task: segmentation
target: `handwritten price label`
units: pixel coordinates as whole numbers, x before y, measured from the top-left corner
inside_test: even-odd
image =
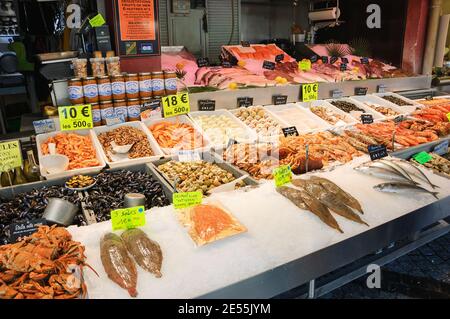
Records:
[[[66,106],[58,108],[61,131],[74,130],[92,129],[93,125],[92,112],[91,105],[78,105],[74,106]]]
[[[0,172],[8,171],[14,168],[22,166],[22,159],[20,143],[17,139],[16,141],[12,141],[0,143]]]
[[[176,210],[177,209],[182,209],[201,204],[202,202],[203,194],[200,192],[185,192],[183,193],[174,193],[173,196],[173,204]]]
[[[307,59],[304,59],[299,62],[298,61],[298,66],[299,70],[303,71],[307,71],[311,70],[311,60]]]
[[[124,229],[125,230],[144,226],[146,222],[145,211],[144,206],[138,206],[130,208],[123,209],[119,209],[111,211],[111,218],[113,231]]]
[[[273,174],[275,182],[276,187],[279,187],[291,182],[292,178],[292,174],[291,167],[288,165],[283,165],[276,168],[273,170]]]
[[[313,101],[318,99],[318,92],[319,84],[317,83],[313,83],[309,84],[303,84],[302,87],[302,101],[305,102]]]
[[[181,93],[183,94],[172,95],[162,98],[163,116],[165,118],[172,117],[180,115],[190,113],[190,106],[189,97],[188,93]]]

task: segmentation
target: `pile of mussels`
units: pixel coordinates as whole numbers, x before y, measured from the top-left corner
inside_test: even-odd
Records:
[[[140,193],[146,195],[146,208],[169,205],[170,203],[163,190],[161,184],[151,176],[144,172],[134,172],[123,170],[112,172],[102,172],[96,176],[97,183],[92,189],[88,190],[88,195],[87,206],[94,210],[98,222],[105,221],[110,219],[110,211],[116,209],[123,207],[125,193]],[[41,218],[48,203],[49,198],[62,198],[79,206],[80,200],[76,193],[67,189],[63,186],[51,186],[49,187],[43,187],[39,190],[35,189],[29,192],[16,195],[13,199],[8,199],[0,198],[0,245],[7,244],[9,239],[10,224],[27,220],[37,219]],[[80,208],[78,213],[73,222],[74,225],[86,225],[85,219]]]

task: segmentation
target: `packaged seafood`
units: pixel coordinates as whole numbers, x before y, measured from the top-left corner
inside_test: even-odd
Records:
[[[82,130],[80,131],[54,132],[36,135],[36,141],[37,145],[39,162],[42,163],[43,156],[50,154],[49,145],[51,143],[55,144],[56,148],[56,154],[66,155],[69,159],[69,165],[68,170],[60,173],[50,173],[40,164],[40,168],[41,175],[47,179],[56,179],[62,177],[66,177],[78,174],[98,173],[106,164],[101,154],[101,150],[95,142],[95,135],[92,130]]]
[[[242,233],[247,231],[246,227],[241,224],[229,211],[225,209],[221,203],[216,201],[195,206],[188,209],[177,211],[178,218],[183,226],[187,228],[190,236],[197,246],[202,246],[209,243]]]
[[[240,121],[234,117],[231,113],[225,110],[216,110],[218,111],[206,112],[191,112],[189,115],[200,128],[204,134],[215,148],[221,148],[226,146],[231,138],[232,139],[238,142],[251,142],[256,140],[256,135]]]
[[[297,104],[300,106],[308,110],[325,121],[331,125],[336,126],[343,126],[356,124],[358,122],[354,118],[347,113],[329,103],[325,101],[319,100],[321,101],[303,102]]]
[[[92,130],[95,132],[95,142],[100,150],[103,158],[110,168],[119,168],[131,165],[143,163],[160,158],[164,154],[155,139],[141,122],[127,122],[111,126],[106,126],[96,127]],[[126,145],[132,145],[128,152],[122,153],[114,151],[112,143],[114,141],[117,147],[115,148]]]
[[[334,106],[349,114],[359,122],[361,122],[361,114],[372,114],[374,121],[379,120],[385,119],[384,116],[373,109],[363,104],[358,101],[351,98],[343,98],[339,99],[332,99],[327,101]]]
[[[101,238],[100,247],[100,254],[102,263],[105,271],[109,278],[110,279],[121,287],[127,290],[131,297],[136,297],[138,293],[136,289],[138,276],[136,267],[134,262],[129,255],[125,244],[120,237],[112,233],[108,233]]]
[[[173,154],[179,150],[193,150],[201,152],[207,148],[210,143],[200,132],[200,131],[192,121],[185,115],[163,119],[150,119],[143,122],[145,126],[149,129],[151,133],[165,154]]]
[[[150,239],[142,230],[138,229],[130,229],[122,233],[121,237],[125,244],[128,251],[138,265],[147,271],[154,274],[158,278],[162,277],[161,270],[163,258],[162,252],[160,247],[158,243]]]
[[[298,133],[305,133],[314,131],[323,130],[330,128],[330,125],[325,121],[318,117],[312,113],[305,110],[296,104],[288,104],[284,105],[273,105],[264,107],[267,109],[289,125],[290,126],[296,126]]]
[[[48,226],[40,226],[37,232],[13,244],[0,246],[0,299],[73,299],[86,298],[87,288],[83,280],[83,267],[88,266],[84,252],[85,248],[78,242],[73,241],[69,232],[64,227]]]
[[[258,134],[259,140],[268,141],[272,140],[277,141],[282,134],[282,128],[288,127],[289,125],[283,121],[272,114],[262,106],[251,106],[249,107],[242,107],[231,111],[231,113],[243,122],[249,127],[254,130]]]

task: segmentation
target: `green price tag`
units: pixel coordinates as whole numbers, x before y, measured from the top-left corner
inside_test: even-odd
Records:
[[[106,22],[102,15],[99,13],[94,17],[90,19],[89,20],[90,25],[93,27],[99,27],[105,24]]]
[[[319,84],[317,83],[312,83],[308,84],[303,84],[302,87],[302,101],[305,102],[313,101],[318,99],[318,94]]]
[[[273,174],[275,182],[276,187],[279,187],[291,182],[292,178],[292,174],[291,167],[288,165],[283,165],[276,168],[273,170]]]
[[[182,193],[174,193],[173,196],[173,204],[176,210],[177,209],[182,209],[201,204],[203,196],[202,192],[186,192]]]
[[[111,211],[111,218],[113,231],[124,229],[125,230],[144,226],[146,222],[145,210],[145,206],[139,206],[135,207],[122,209],[119,209]]]
[[[61,131],[74,130],[92,129],[93,125],[92,112],[91,105],[77,105],[75,106],[67,106],[58,108],[59,116]]]
[[[299,62],[298,61],[298,66],[299,70],[304,71],[310,71],[311,69],[311,60],[307,59],[304,59]]]
[[[8,171],[14,168],[22,166],[22,157],[20,143],[18,140],[14,141],[4,142],[0,143],[0,172]]]
[[[181,93],[183,94],[171,95],[167,96],[162,99],[163,116],[165,118],[186,114],[190,112],[190,108],[189,97],[188,93]]]
[[[423,164],[424,164],[432,160],[432,156],[429,153],[425,152],[421,152],[413,156],[413,157],[418,163]]]

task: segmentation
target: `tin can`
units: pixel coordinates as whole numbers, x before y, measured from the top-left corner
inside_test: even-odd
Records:
[[[165,90],[167,95],[172,95],[177,93],[177,81],[176,72],[174,71],[164,71],[164,80]]]
[[[139,121],[140,119],[140,113],[141,107],[139,99],[129,99],[127,102],[127,109],[129,121]]]
[[[137,74],[128,74],[125,76],[126,82],[125,80],[126,95],[128,99],[134,99],[139,98],[139,79]]]
[[[127,102],[124,100],[114,101],[114,114],[120,118],[125,122],[129,121],[128,120],[128,115]]]
[[[102,125],[106,125],[107,124],[106,119],[114,116],[114,110],[112,101],[103,101],[100,103],[101,117],[101,121]]]
[[[161,96],[165,95],[164,82],[164,75],[162,71],[157,71],[159,72],[152,72],[152,83],[153,95],[156,96]]]
[[[83,86],[81,78],[73,78],[68,81],[68,90],[69,98],[72,104],[74,105],[79,104],[83,104],[84,102]]]
[[[153,95],[152,91],[152,78],[151,73],[147,72],[149,73],[140,73],[139,76],[139,94],[141,98],[148,98],[152,96]]]
[[[86,104],[87,103],[98,103],[98,91],[97,82],[95,78],[93,77],[88,77],[83,80],[83,90]]]
[[[94,126],[100,126],[102,125],[101,116],[101,112],[99,103],[92,103],[91,106],[92,110],[92,114],[93,122]]]
[[[97,79],[99,98],[100,101],[108,101],[112,99],[112,89],[110,80],[108,76],[102,76],[97,78]]]
[[[113,99],[116,100],[121,100],[125,99],[126,93],[125,83],[123,75],[120,74],[118,75],[111,76],[111,84]]]

